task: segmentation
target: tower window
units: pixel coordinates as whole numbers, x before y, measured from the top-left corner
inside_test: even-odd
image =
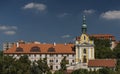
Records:
[[[85,50],[84,48],[83,53],[86,54],[86,49]]]
[[[84,40],[86,40],[86,37],[84,35]]]
[[[87,61],[86,56],[84,56],[83,59],[83,63],[86,63]]]

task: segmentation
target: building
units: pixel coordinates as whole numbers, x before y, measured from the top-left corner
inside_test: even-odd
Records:
[[[64,56],[68,57],[66,58],[68,62],[67,66],[69,66],[73,64],[75,64],[75,54],[74,45],[72,44],[55,44],[57,43],[51,44],[46,44],[30,43],[22,44],[16,43],[18,44],[14,44],[13,47],[12,46],[9,50],[5,50],[4,53],[6,55],[13,56],[13,57],[18,59],[25,54],[28,55],[29,58],[32,62],[36,60],[36,61],[40,59],[40,58],[42,59],[46,57],[47,59],[48,66],[53,70],[59,70],[60,68],[60,63]]]
[[[108,39],[106,40],[116,41],[115,38],[116,37],[110,34],[93,34],[89,36],[92,37],[93,37],[97,39]]]
[[[105,40],[110,40],[111,42],[111,47],[109,47],[113,50],[116,46],[116,41],[115,36],[114,36],[110,34],[93,34],[88,36],[90,36],[90,38],[93,38]]]
[[[69,71],[78,69],[83,68],[81,69],[86,69],[91,70],[89,69],[93,68],[91,69],[96,68],[96,70],[107,66],[106,65],[106,64],[111,62],[111,60],[107,60],[101,59],[97,60],[95,59],[95,55],[94,42],[90,40],[89,35],[87,33],[87,28],[85,16],[83,17],[82,32],[81,36],[77,37],[75,43],[76,44],[55,44],[57,43],[49,44],[43,43],[43,44],[39,42],[26,43],[23,41],[18,42],[13,45],[12,47],[7,50],[4,50],[4,55],[7,55],[12,56],[17,59],[21,58],[19,57],[24,55],[26,55],[24,54],[28,55],[29,60],[33,61],[31,62],[39,60],[40,58],[42,59],[46,57],[47,59],[47,63],[49,67],[53,70],[58,70],[62,67],[60,67],[60,63],[64,56],[66,56],[67,64],[67,70]],[[115,68],[115,66],[116,62],[112,62],[115,64],[111,67],[114,68]],[[105,64],[102,64],[104,60]],[[96,64],[95,64],[96,62],[100,62]],[[107,65],[108,67],[110,66],[108,65]],[[100,68],[99,67],[100,65]]]
[[[3,43],[3,50],[7,50],[11,48],[14,44],[15,43],[5,42],[7,43]]]
[[[88,70],[91,71],[89,70],[94,71],[94,70],[97,71],[99,69],[101,69],[105,67],[110,68],[113,70],[115,70],[116,62],[116,60],[114,59],[97,59],[93,60],[89,60],[88,65]]]
[[[93,59],[94,59],[94,45],[93,41],[90,40],[88,35],[87,34],[87,28],[85,16],[84,15],[83,20],[82,31],[82,35],[81,36],[77,38],[75,46],[76,46],[75,51],[76,49],[76,64],[79,63],[88,63],[88,60]],[[79,38],[79,39],[78,40],[78,38]]]

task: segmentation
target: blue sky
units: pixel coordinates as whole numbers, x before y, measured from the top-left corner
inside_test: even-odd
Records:
[[[102,34],[100,33],[107,34],[112,34],[117,38],[115,39],[120,40],[120,1],[118,0],[0,0],[0,44],[2,44],[4,42],[14,42],[19,40],[30,41],[39,41],[42,43],[51,43],[55,42],[58,43],[73,42],[75,37],[80,35],[81,34],[82,16],[85,15],[86,15],[87,24],[88,28],[88,34]]]

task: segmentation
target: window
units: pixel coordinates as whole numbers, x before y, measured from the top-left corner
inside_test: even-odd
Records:
[[[16,47],[16,52],[23,52],[23,48],[19,47],[17,49]]]
[[[83,63],[86,63],[87,61],[86,56],[84,56],[83,59]]]
[[[41,52],[39,47],[35,46],[36,47],[32,47],[30,51],[31,52]]]
[[[58,54],[56,54],[56,57],[58,57]]]
[[[66,55],[69,56],[69,54]]]
[[[36,54],[33,55],[36,57]]]
[[[74,57],[74,54],[72,54],[72,57]]]
[[[58,62],[58,60],[55,61]]]
[[[51,64],[50,67],[51,71],[53,68],[53,66]]]
[[[53,57],[53,54],[50,54],[50,57]]]
[[[66,60],[66,64],[69,64],[69,60]]]
[[[52,47],[48,49],[48,52],[55,52],[55,48]]]
[[[74,63],[74,60],[71,61]]]
[[[53,62],[53,60],[48,61],[51,62]]]
[[[85,50],[84,48],[83,53],[86,54],[86,49]]]
[[[84,35],[84,40],[86,40],[86,37]]]
[[[58,66],[56,66],[56,69],[58,69]]]

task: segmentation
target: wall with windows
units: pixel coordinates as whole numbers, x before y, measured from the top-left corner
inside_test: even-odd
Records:
[[[59,70],[60,69],[60,65],[61,61],[62,60],[64,56],[66,56],[66,60],[68,60],[68,62],[67,66],[71,66],[71,65],[75,64],[75,54],[27,54],[29,59],[31,62],[36,61],[37,61],[41,58],[42,59],[46,57],[47,59],[48,66],[51,67],[52,70]],[[9,56],[13,56],[13,58],[19,59],[20,57],[24,55],[25,54],[9,54]]]

